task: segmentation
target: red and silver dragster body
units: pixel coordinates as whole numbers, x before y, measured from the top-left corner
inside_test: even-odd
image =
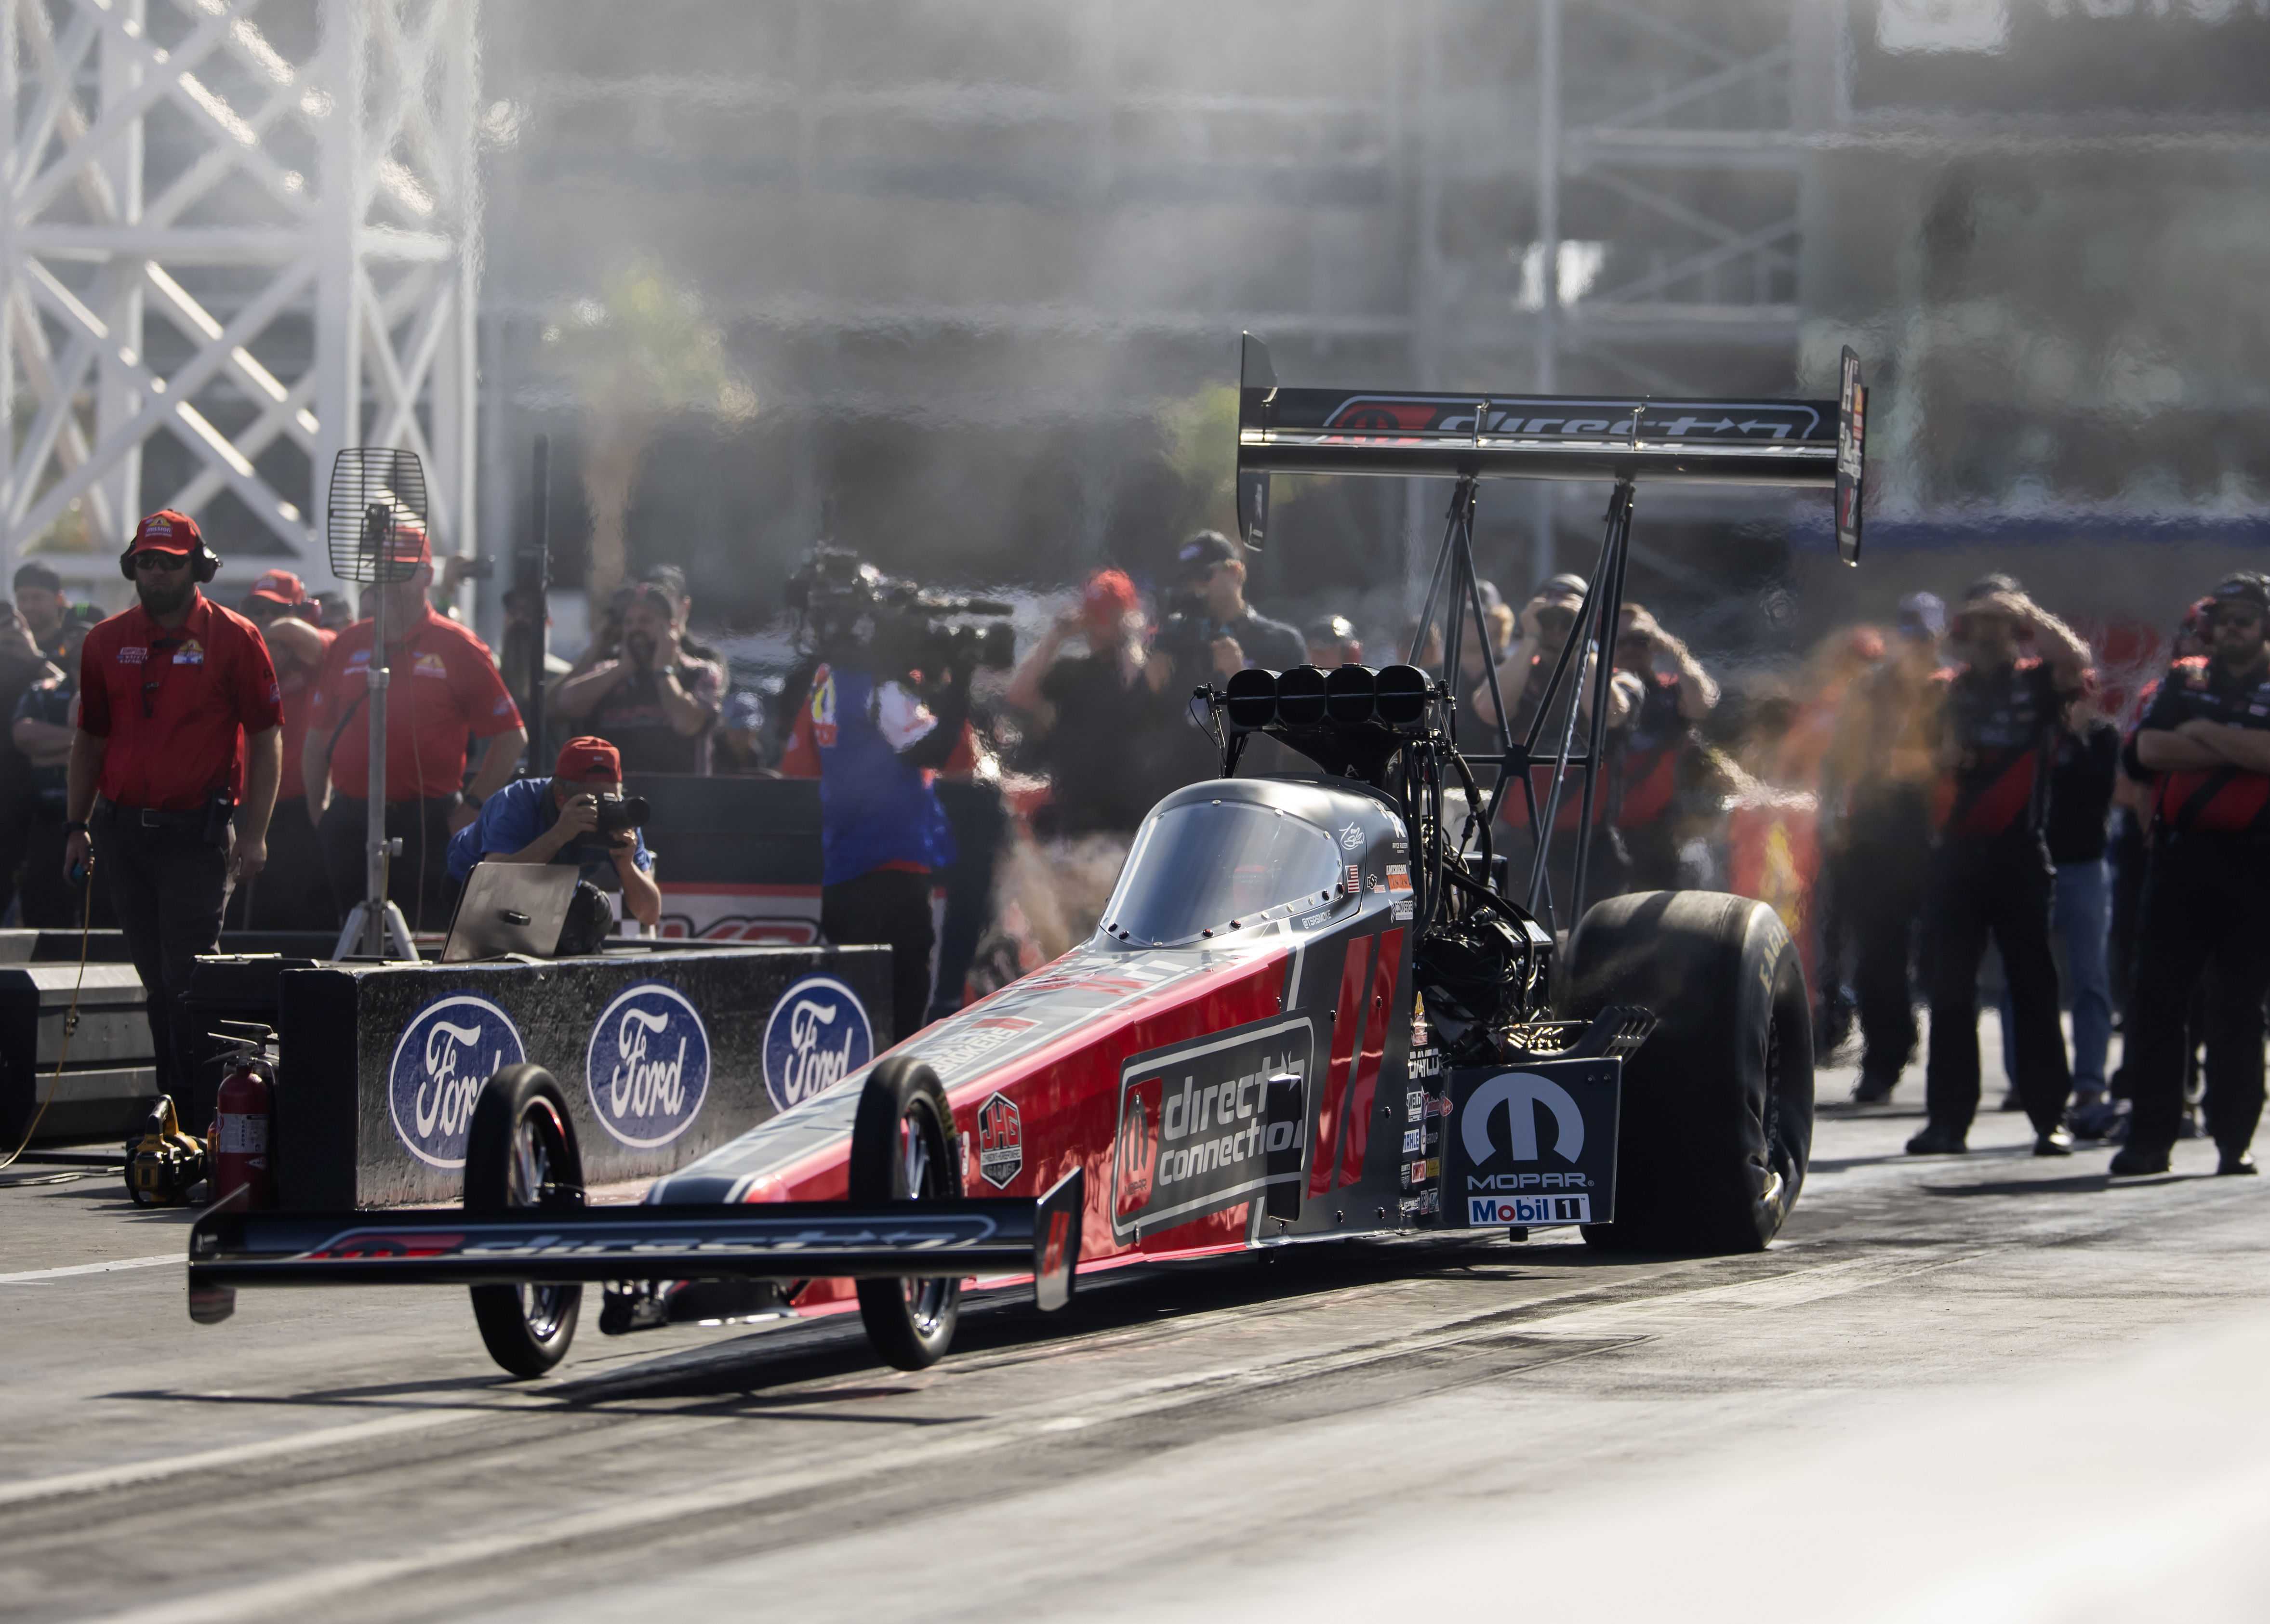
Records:
[[[1764,903],[1710,893],[1642,894],[1583,908],[1584,858],[1606,707],[1579,704],[1610,672],[1636,481],[1654,478],[1834,487],[1840,549],[1858,557],[1864,393],[1849,351],[1838,402],[1607,402],[1282,389],[1249,338],[1240,412],[1239,503],[1249,545],[1263,542],[1272,471],[1450,477],[1458,481],[1421,633],[1443,628],[1443,666],[1246,671],[1197,695],[1221,746],[1222,777],[1174,791],[1145,819],[1100,927],[1089,942],[657,1183],[642,1205],[587,1208],[564,1095],[540,1068],[513,1066],[487,1080],[468,1132],[464,1212],[207,1215],[191,1235],[192,1314],[222,1317],[241,1285],[464,1282],[491,1353],[522,1375],[550,1368],[572,1337],[582,1281],[607,1285],[603,1330],[824,1308],[852,1295],[880,1353],[911,1367],[945,1352],[963,1285],[1031,1285],[1043,1308],[1063,1305],[1077,1276],[1129,1264],[1374,1233],[1576,1224],[1601,1247],[1734,1250],[1765,1245],[1797,1201],[1810,1148],[1810,1001],[1786,930]],[[1525,738],[1458,738],[1454,686],[1462,636],[1484,634],[1470,551],[1475,481],[1516,475],[1615,481],[1590,590]],[[1553,897],[1543,854],[1492,850],[1504,797],[1533,795],[1532,768],[1551,786],[1526,827],[1551,827],[1563,781],[1583,784],[1574,895]],[[1243,744],[1262,731],[1315,761],[1314,774],[1237,779]]]
[[[1075,1171],[1085,1175],[1081,1264],[1217,1251],[1290,1235],[1397,1222],[1425,1153],[1402,1146],[1419,1124],[1407,1100],[1415,1026],[1421,1039],[1418,1072],[1433,1072],[1411,997],[1409,841],[1403,821],[1385,797],[1358,786],[1278,779],[1203,783],[1170,795],[1142,826],[1106,921],[1092,941],[891,1050],[929,1068],[946,1093],[962,1148],[964,1187],[972,1196],[1038,1196]],[[790,1109],[657,1184],[650,1202],[821,1201],[845,1198],[849,1146],[864,1073]]]

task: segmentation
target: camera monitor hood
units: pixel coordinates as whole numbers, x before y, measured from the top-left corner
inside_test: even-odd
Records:
[[[1817,488],[1836,491],[1838,543],[1846,563],[1857,562],[1859,548],[1866,397],[1858,359],[1848,347],[1841,356],[1839,399],[1814,401],[1737,397],[1660,399],[1637,396],[1562,397],[1506,392],[1418,393],[1337,388],[1289,388],[1279,384],[1265,344],[1249,332],[1243,338],[1236,467],[1240,523],[1250,545],[1260,545],[1267,528],[1268,477],[1274,473],[1678,482]]]

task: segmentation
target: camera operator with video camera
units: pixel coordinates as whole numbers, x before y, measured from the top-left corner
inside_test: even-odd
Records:
[[[925,1024],[935,933],[931,908],[931,875],[955,861],[956,843],[933,786],[936,772],[952,759],[965,733],[971,675],[979,665],[1005,671],[1013,664],[1013,637],[1005,621],[981,630],[938,625],[938,617],[956,614],[1006,616],[1005,604],[929,598],[909,583],[890,582],[846,552],[820,548],[790,582],[789,602],[799,613],[807,651],[819,660],[782,767],[788,775],[820,778],[823,819],[822,935],[832,945],[887,944],[894,953],[894,1034],[901,1042]]]
[[[569,740],[559,753],[551,779],[519,779],[484,800],[478,819],[452,836],[448,851],[449,877],[461,886],[480,862],[576,864],[582,879],[605,890],[619,890],[625,911],[649,931],[658,926],[662,898],[651,873],[653,860],[638,826],[648,808],[643,799],[622,797],[620,753],[604,738],[584,737]]]

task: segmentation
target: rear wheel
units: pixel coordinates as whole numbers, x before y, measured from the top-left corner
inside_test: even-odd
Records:
[[[856,1204],[869,1205],[897,1200],[955,1198],[962,1190],[950,1108],[933,1071],[919,1062],[904,1057],[882,1061],[868,1075],[855,1119],[849,1167],[849,1197]],[[863,1279],[856,1284],[863,1323],[873,1348],[887,1363],[907,1370],[928,1368],[948,1350],[958,1318],[960,1279]]]
[[[525,1208],[580,1208],[584,1204],[580,1156],[564,1094],[548,1072],[533,1064],[508,1067],[488,1079],[476,1103],[467,1136],[464,1205],[468,1212],[494,1213]],[[559,1363],[573,1341],[583,1289],[577,1283],[474,1286],[468,1289],[485,1346],[501,1368],[523,1379],[545,1374]]]
[[[1586,1227],[1586,1242],[1607,1250],[1722,1253],[1761,1250],[1774,1238],[1796,1203],[1809,1159],[1814,1102],[1810,1005],[1793,944],[1774,909],[1762,902],[1719,893],[1641,893],[1604,901],[1587,913],[1569,947],[1569,1013],[1586,1017],[1610,1005],[1637,1005],[1653,1011],[1660,1023],[1641,1049],[1624,1061],[1614,1223]]]

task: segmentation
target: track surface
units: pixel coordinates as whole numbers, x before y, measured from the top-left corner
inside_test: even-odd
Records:
[[[2170,1453],[2162,1417],[2205,1418],[2258,1413],[2270,1231],[2264,1180],[2213,1180],[2210,1149],[2183,1145],[2171,1178],[2107,1186],[2104,1152],[2036,1161],[2019,1116],[1984,1116],[1967,1159],[1901,1157],[1914,1113],[1825,1112],[1804,1200],[1782,1243],[1750,1258],[1604,1262],[1565,1233],[1517,1248],[1495,1236],[1337,1247],[1114,1278],[1055,1321],[1005,1304],[967,1312],[955,1354],[918,1376],[876,1367],[852,1320],[603,1339],[590,1323],[559,1378],[505,1383],[481,1352],[461,1292],[247,1293],[225,1326],[189,1325],[177,1264],[47,1272],[180,1254],[183,1219],[128,1208],[113,1182],[26,1166],[0,1175],[0,1619],[169,1620],[694,1618],[1220,1616],[1296,1602],[1302,1614],[1377,1618],[1460,1593],[1503,1617],[1522,1591],[1564,1613],[1603,1595],[1697,1616],[1788,1613],[1792,1573],[1837,1549],[1900,1557],[1861,1599],[1881,1616],[1949,1616],[1933,1530],[1974,1553],[2000,1528],[2038,1554],[2048,1530],[2125,1526],[2147,1496],[2208,1480],[2210,1506],[2270,1504],[2270,1481],[2214,1487],[2218,1457]],[[2226,1427],[2216,1445],[2254,1475],[2264,1455]],[[2229,1535],[2208,1516],[2178,1519],[2184,1539]],[[2068,1466],[2049,1444],[2089,1439]]]

